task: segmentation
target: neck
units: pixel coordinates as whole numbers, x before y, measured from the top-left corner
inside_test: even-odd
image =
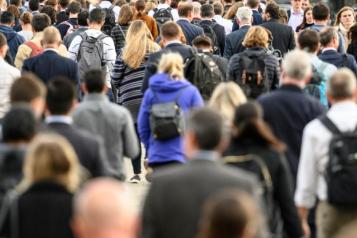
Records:
[[[78,18],[78,14],[74,14],[70,13],[69,16],[69,18]]]
[[[45,46],[44,44],[44,49],[52,49],[57,50],[58,48],[58,44],[46,44]]]
[[[251,25],[250,22],[246,21],[240,21],[239,26],[241,27],[245,25]]]
[[[305,87],[305,83],[304,80],[298,80],[292,79],[288,77],[284,77],[286,78],[283,78],[283,85],[293,85],[298,87],[302,89]]]
[[[329,20],[314,20],[314,24],[316,25],[320,25],[324,26],[327,25],[328,21]]]
[[[32,26],[29,24],[25,24],[21,26],[22,28],[22,30],[27,31],[31,31],[32,30]]]
[[[102,26],[101,24],[90,24],[89,27],[89,29],[101,30]]]

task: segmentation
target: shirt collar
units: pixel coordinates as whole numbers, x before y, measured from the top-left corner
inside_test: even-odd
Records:
[[[172,44],[182,44],[182,42],[178,40],[171,40],[173,41],[169,41],[166,45],[165,47],[166,47]]]
[[[323,48],[321,52],[322,53],[326,51],[328,51],[332,50],[337,52],[337,50],[335,48],[331,47],[325,47],[327,48]]]
[[[220,157],[219,153],[215,151],[205,150],[200,150],[198,151],[197,151],[193,157],[193,158],[198,160],[202,160],[217,161]]]
[[[295,85],[291,84],[284,84],[279,88],[284,91],[300,92],[302,93],[303,92],[301,88]]]
[[[347,111],[351,111],[351,109],[355,109],[357,105],[356,104],[355,102],[350,100],[345,100],[347,101],[343,101],[333,104],[331,108],[330,109],[330,113],[331,111],[334,112]]]
[[[59,53],[57,49],[51,48],[46,48],[45,47],[44,52],[49,51],[50,51],[54,52]]]
[[[45,123],[49,124],[52,123],[62,123],[66,124],[71,125],[73,122],[72,118],[68,116],[58,115],[50,115],[45,118]]]
[[[101,93],[92,93],[85,95],[83,99],[83,101],[109,101],[108,97],[105,95]]]

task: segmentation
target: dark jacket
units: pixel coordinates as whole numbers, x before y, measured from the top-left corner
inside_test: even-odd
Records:
[[[357,61],[357,42],[351,42],[348,47],[347,52],[349,54],[353,55],[356,61]]]
[[[61,135],[66,138],[73,147],[78,157],[79,161],[84,168],[90,173],[88,177],[97,177],[102,176],[106,174],[106,168],[104,164],[106,159],[105,152],[103,145],[91,134],[85,131],[75,128],[74,126],[63,123],[57,122],[47,124],[47,128],[49,131],[53,131]]]
[[[225,78],[227,74],[228,70],[228,60],[226,58],[216,55],[215,55],[211,53],[204,53],[212,57],[213,60],[217,65],[221,72],[223,77]]]
[[[296,45],[295,40],[295,34],[293,29],[289,26],[279,23],[278,20],[272,19],[272,20],[265,22],[260,26],[262,26],[269,30],[272,34],[273,38],[272,44],[275,50],[276,49],[277,49],[281,51],[282,55],[284,55],[289,51],[294,49]]]
[[[245,50],[245,48],[242,44],[243,41],[246,34],[250,28],[250,25],[244,25],[246,26],[242,26],[239,30],[233,32],[226,36],[226,40],[224,52],[223,56],[228,59],[230,59],[234,54],[239,53]]]
[[[252,14],[253,20],[252,26],[253,25],[261,25],[263,23],[263,19],[261,15],[258,10],[252,10],[253,16]]]
[[[340,53],[344,53],[346,52],[346,48],[343,36],[340,32],[338,32],[339,38],[339,46],[337,50]],[[317,32],[319,32],[323,30],[325,28],[329,26],[323,25],[316,25],[314,24],[307,29],[309,29],[313,30]]]
[[[281,88],[274,91],[269,94],[260,96],[257,101],[263,106],[264,115],[264,119],[271,128],[276,136],[287,145],[287,149],[286,156],[290,166],[294,179],[296,178],[299,161],[303,130],[307,123],[314,119],[323,113],[326,109],[319,101],[312,97],[305,95],[301,89],[296,86],[290,85],[283,85]]]
[[[203,29],[189,22],[188,20],[184,19],[179,19],[176,23],[180,26],[185,36],[186,40],[189,45],[192,45],[192,42],[197,36],[202,35],[204,34]]]
[[[70,18],[69,20],[62,22],[63,23],[57,25],[57,27],[61,35],[62,40],[66,35],[68,31],[70,28],[70,27],[74,28],[74,29],[78,27],[78,19],[76,18]]]
[[[338,53],[337,51],[333,50],[328,50],[324,51],[320,54],[318,56],[322,61],[335,65],[337,68],[346,67],[350,69],[356,76],[357,74],[357,66],[356,61],[353,55],[347,54]]]
[[[25,39],[14,30],[10,27],[4,25],[0,25],[0,32],[4,34],[7,40],[7,43],[9,48],[10,56],[13,58],[11,59],[15,59],[18,49],[19,46],[25,42]]]
[[[143,228],[141,238],[191,238],[196,237],[200,220],[202,209],[206,200],[211,196],[225,189],[233,188],[234,189],[240,189],[256,196],[258,186],[255,180],[251,175],[244,171],[230,168],[215,161],[200,156],[200,157],[192,160],[185,165],[179,166],[174,166],[158,172],[154,177],[144,205],[142,220]]]
[[[202,20],[199,24],[200,26],[205,25],[211,26],[216,35],[218,43],[220,49],[220,53],[222,56],[224,51],[225,45],[225,40],[226,36],[224,27],[220,25],[213,21],[209,20]]]
[[[69,14],[65,11],[59,11],[61,12],[57,13],[56,18],[56,23],[57,25],[63,22],[68,20],[69,18]]]
[[[67,191],[65,187],[57,183],[50,181],[41,181],[33,184],[29,189],[19,196],[17,201],[18,207],[18,221],[16,225],[19,233],[18,238],[49,238],[47,237],[56,238],[72,238],[73,236],[70,225],[72,214],[72,201],[73,195]],[[1,232],[5,237],[11,237],[12,229],[9,227],[15,223],[10,223],[10,214],[9,212],[4,226]]]
[[[45,52],[39,55],[25,60],[22,70],[24,72],[28,71],[33,73],[37,75],[44,83],[47,83],[52,77],[57,76],[62,76],[66,77],[72,81],[76,86],[79,82],[79,72],[77,63],[69,59],[59,55],[59,54],[52,50],[46,50]]]
[[[157,52],[150,54],[150,55],[147,62],[147,66],[145,70],[143,82],[143,86],[142,91],[145,92],[148,87],[150,77],[156,73],[157,71],[157,66],[160,60],[162,55],[169,52],[179,53],[182,57],[184,61],[185,62],[192,57],[194,52],[192,48],[189,46],[183,44],[177,43],[171,43],[164,48]]]
[[[268,217],[278,223],[270,227],[272,233],[278,235],[282,236],[284,231],[288,236],[290,238],[298,238],[303,237],[303,234],[296,208],[293,199],[294,193],[291,174],[286,159],[282,157],[283,156],[273,149],[259,141],[249,138],[243,138],[245,139],[235,140],[233,139],[224,156],[256,155],[265,162],[266,165],[272,180],[273,194],[273,204],[266,204],[269,205],[273,205],[272,210],[272,217]],[[281,231],[278,227],[284,228]]]

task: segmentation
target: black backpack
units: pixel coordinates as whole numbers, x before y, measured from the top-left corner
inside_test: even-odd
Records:
[[[111,35],[112,28],[115,26],[115,22],[116,22],[115,18],[115,14],[113,10],[114,6],[112,6],[108,8],[103,8],[103,12],[104,11],[106,16],[105,17],[105,22],[102,28],[102,32],[109,36]]]
[[[170,8],[163,8],[159,9],[157,8],[153,9],[154,13],[153,17],[156,21],[158,26],[159,31],[161,29],[161,25],[168,21],[173,21],[173,17],[171,12],[172,8],[168,7]]]
[[[214,22],[213,21],[211,25],[204,23],[200,22],[199,25],[203,30],[204,31],[204,35],[210,38],[212,42],[213,46],[213,54],[220,55],[221,55],[221,50],[219,45],[217,36],[214,30],[214,27],[218,24]]]
[[[260,95],[269,91],[269,83],[266,78],[266,74],[265,70],[266,70],[265,60],[267,53],[263,51],[258,53],[247,51],[240,53],[239,64],[239,68],[241,68],[241,73],[240,78],[236,79],[238,83],[247,97],[255,99]]]
[[[153,135],[154,139],[163,141],[175,138],[182,135],[184,131],[184,115],[183,111],[180,106],[177,102],[186,87],[179,90],[177,95],[173,101],[164,103],[160,103],[155,91],[153,91],[154,101],[159,102],[151,105],[150,116],[150,128]]]
[[[216,63],[213,58],[209,55],[201,53],[194,52],[192,58],[186,63],[185,68],[185,74],[187,79],[198,88],[204,100],[209,100],[216,86],[220,83],[224,81],[224,76]]]
[[[304,89],[303,88],[304,93],[313,97],[314,97],[319,100],[321,99],[321,90],[320,92],[321,83],[324,81],[323,76],[320,72],[324,71],[324,70],[327,66],[327,64],[324,64],[322,68],[319,71],[313,64],[312,66],[312,70],[313,74],[308,85],[307,83]]]
[[[347,132],[341,132],[331,120],[325,115],[319,119],[322,123],[333,135],[329,145],[328,157],[328,162],[326,168],[325,177],[327,185],[327,194],[328,202],[333,205],[346,207],[348,206],[357,207],[357,192],[356,194],[357,186],[357,127],[355,130]]]

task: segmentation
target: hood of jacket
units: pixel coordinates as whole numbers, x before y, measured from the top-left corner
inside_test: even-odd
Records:
[[[149,87],[152,91],[165,93],[172,92],[177,92],[177,90],[187,87],[191,85],[191,83],[185,79],[179,80],[175,80],[170,77],[170,75],[164,73],[160,73],[151,77],[149,81]]]
[[[3,25],[0,25],[0,32],[4,34],[7,40],[8,41],[9,41],[14,38],[17,34],[15,30],[13,30],[13,28]]]

